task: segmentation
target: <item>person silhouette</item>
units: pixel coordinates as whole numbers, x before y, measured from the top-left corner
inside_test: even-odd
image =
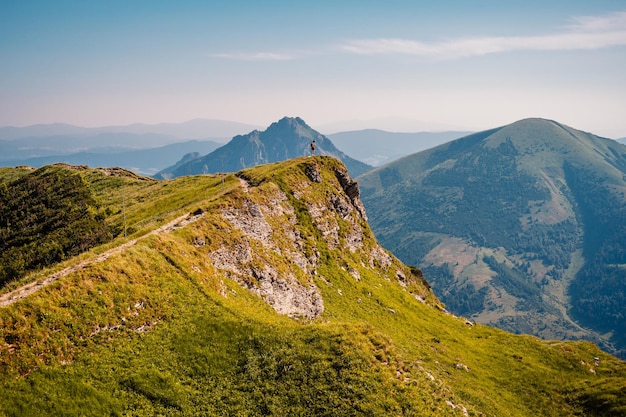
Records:
[[[311,156],[314,156],[315,154],[315,150],[316,144],[315,140],[313,140],[310,145],[311,151]]]

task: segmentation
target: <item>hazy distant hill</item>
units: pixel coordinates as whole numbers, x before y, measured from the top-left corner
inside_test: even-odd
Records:
[[[154,178],[165,179],[174,178],[179,176],[222,172],[235,172],[248,167],[309,155],[311,142],[316,140],[316,155],[326,155],[333,156],[339,159],[345,164],[352,175],[356,176],[370,170],[371,166],[350,157],[341,151],[327,138],[310,127],[300,118],[285,117],[277,122],[273,123],[264,131],[255,130],[245,135],[238,135],[225,145],[205,156],[182,163],[177,164],[158,173]]]
[[[372,166],[378,166],[408,155],[433,147],[469,134],[471,132],[458,132],[454,131],[442,132],[427,132],[405,133],[391,132],[375,129],[365,129],[367,130],[350,131],[331,134],[327,136],[339,148],[351,156]]]
[[[69,137],[88,137],[106,133],[125,133],[135,135],[142,135],[149,134],[166,136],[181,139],[212,139],[219,138],[228,139],[235,135],[252,130],[259,126],[230,121],[210,119],[196,119],[186,122],[179,123],[135,124],[120,126],[106,126],[89,128],[60,123],[52,124],[43,124],[21,127],[14,127],[10,126],[0,127],[0,140],[9,140],[23,138],[58,136]]]
[[[532,333],[547,338],[589,338],[626,357],[626,322],[623,317],[626,294],[626,146],[548,120],[528,119],[510,125],[474,134],[404,158],[374,170],[358,178],[373,229],[384,246],[406,262],[421,267],[437,293],[450,310],[514,332]]]
[[[0,168],[0,275],[0,357],[0,416],[434,416],[585,417],[623,416],[626,405],[626,364],[590,343],[543,341],[474,323],[446,312],[418,270],[405,265],[379,245],[368,225],[358,188],[341,162],[331,157],[302,157],[226,175],[202,175],[159,181],[118,169],[96,169],[58,165],[37,168]]]
[[[108,126],[93,128],[87,128],[58,123],[23,127],[0,127],[0,166],[28,165],[37,167],[58,162],[94,166],[120,166],[145,175],[152,175],[176,162],[185,154],[195,152],[202,154],[209,153],[234,135],[254,129],[253,125],[229,121],[205,119],[196,119],[185,123],[137,124],[122,126]]]
[[[91,167],[121,167],[143,175],[152,175],[173,164],[183,155],[195,152],[199,155],[208,153],[218,148],[222,144],[212,141],[202,141],[195,140],[171,144],[159,147],[135,150],[105,149],[95,149],[90,152],[82,152],[65,155],[54,155],[12,160],[0,161],[0,165],[9,166],[25,165],[35,167],[39,167],[59,162],[75,165],[87,165]]]
[[[87,128],[63,124],[36,125],[24,127],[0,127],[0,163],[48,156],[67,155],[78,153],[117,153],[134,150],[155,148],[181,142],[188,142],[193,139],[205,141],[224,142],[235,135],[249,131],[255,126],[231,121],[197,119],[184,123],[165,123],[152,125],[136,124],[125,126],[109,126],[93,128]],[[180,158],[185,153],[181,153],[176,157]]]
[[[159,134],[109,133],[96,134],[91,136],[68,136],[64,135],[50,136],[26,137],[8,140],[0,140],[0,162],[20,160],[43,157],[62,155],[68,155],[81,152],[102,153],[112,153],[159,147],[181,141],[176,138]]]

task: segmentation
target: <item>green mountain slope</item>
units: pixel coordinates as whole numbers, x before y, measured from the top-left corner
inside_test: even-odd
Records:
[[[370,231],[356,185],[341,162],[328,157],[302,158],[245,170],[236,175],[186,177],[158,182],[115,171],[64,167],[90,185],[95,203],[110,214],[102,221],[118,233],[113,241],[22,279],[31,292],[15,283],[1,290],[0,304],[0,415],[352,415],[533,416],[626,415],[626,364],[586,342],[547,342],[472,323],[445,312],[419,271],[401,263],[378,245]],[[25,175],[17,170],[3,173],[3,178]],[[128,236],[120,232],[125,214]]]
[[[594,340],[610,351],[624,355],[626,327],[623,317],[626,253],[626,200],[626,147],[616,142],[573,129],[553,121],[528,119],[507,126],[475,134],[405,158],[359,177],[372,226],[383,245],[405,261],[421,267],[436,291],[451,311],[515,332],[535,334],[545,338]]]
[[[341,151],[325,136],[314,130],[299,118],[285,117],[272,124],[264,131],[255,130],[245,135],[234,136],[231,141],[207,155],[187,161],[182,161],[157,173],[154,177],[160,179],[169,179],[184,175],[190,175],[225,172],[235,172],[248,167],[275,162],[283,161],[287,159],[310,155],[310,145],[312,141],[316,141],[316,155],[323,155],[332,156],[341,160],[354,177],[369,170],[371,166],[350,157]]]

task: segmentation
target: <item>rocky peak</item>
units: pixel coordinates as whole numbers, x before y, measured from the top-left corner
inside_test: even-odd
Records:
[[[291,117],[285,116],[278,121],[271,124],[268,130],[278,126],[293,126],[291,127],[298,126],[303,126],[309,128],[310,128],[304,121],[304,120],[299,117]]]
[[[343,164],[331,157],[299,158],[291,163],[288,174],[283,171],[280,176],[287,180],[279,185],[273,182],[274,176],[266,174],[267,168],[245,170],[239,174],[242,181],[243,199],[237,199],[221,210],[221,216],[232,228],[230,244],[212,250],[208,255],[216,269],[260,297],[281,314],[312,319],[324,312],[324,302],[316,279],[322,251],[334,253],[341,267],[357,280],[364,274],[362,268],[381,268],[389,275],[388,280],[404,279],[400,285],[405,286],[406,276],[410,276],[410,271],[403,271],[404,266],[394,262],[377,243],[366,222],[365,210],[360,200],[358,184],[352,180]],[[306,207],[305,211],[299,210],[295,206]],[[309,217],[304,222],[302,216]],[[419,294],[423,299],[427,294]]]
[[[300,117],[284,117],[278,121],[273,123],[264,131],[255,130],[245,135],[236,136],[227,144],[207,155],[166,169],[155,176],[157,178],[172,178],[182,175],[224,172],[234,172],[257,165],[276,162],[299,157],[310,154],[310,142],[317,141],[316,155],[327,155],[340,159],[354,176],[359,175],[372,167],[351,158],[336,148],[330,140],[310,127]]]

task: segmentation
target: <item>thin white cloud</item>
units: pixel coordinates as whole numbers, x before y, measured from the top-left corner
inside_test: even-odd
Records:
[[[229,60],[248,61],[285,61],[292,60],[296,59],[296,56],[282,53],[256,52],[258,53],[231,53],[211,54],[210,57],[225,59]]]
[[[618,30],[626,30],[626,11],[620,11],[622,12],[617,12],[604,16],[586,16],[576,17],[572,18],[573,24],[569,26],[569,29],[590,32],[602,32]]]
[[[442,59],[450,59],[506,52],[529,50],[541,51],[597,49],[618,46],[626,46],[626,12],[621,12],[602,17],[580,17],[573,19],[573,24],[567,27],[566,31],[559,33],[535,36],[493,37],[461,38],[438,42],[422,42],[413,40],[388,38],[355,40],[341,45],[340,49],[351,53],[367,55],[392,54],[400,54]]]
[[[209,54],[210,57],[229,60],[246,61],[288,61],[300,59],[307,56],[328,54],[330,51],[364,55],[380,55],[385,54],[410,55],[433,59],[453,59],[499,53],[522,51],[590,50],[626,45],[626,10],[603,16],[582,16],[571,18],[572,23],[559,32],[551,34],[527,36],[509,36],[499,37],[495,36],[458,38],[436,42],[424,42],[417,40],[392,38],[360,39],[349,41],[330,49],[324,48],[318,50],[300,51],[296,53],[268,52],[236,53],[225,53]]]

